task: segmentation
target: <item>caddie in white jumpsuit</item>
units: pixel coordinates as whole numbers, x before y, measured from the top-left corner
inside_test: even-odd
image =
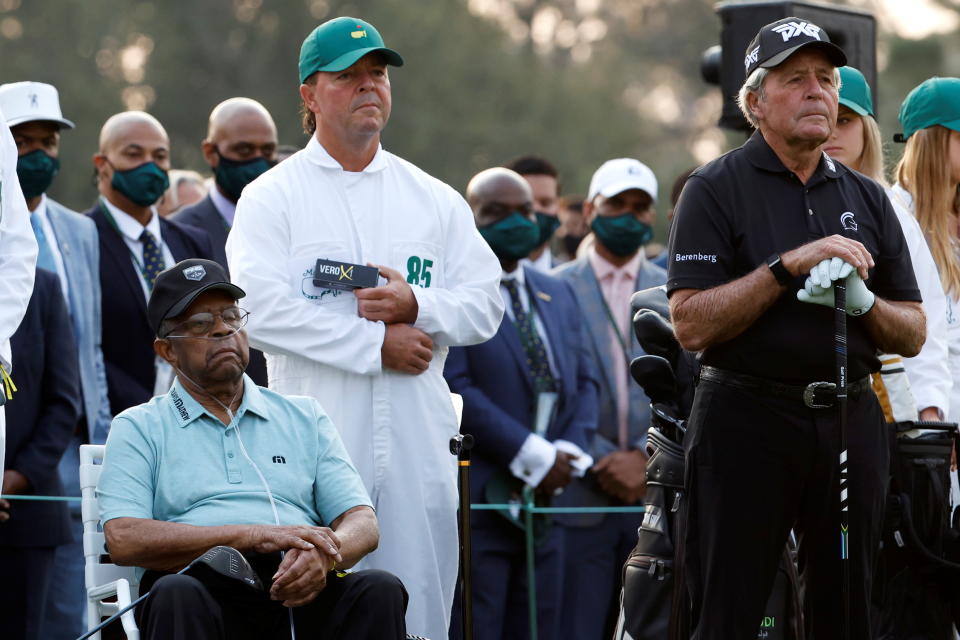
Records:
[[[304,41],[300,58],[301,95],[307,110],[304,126],[312,136],[306,148],[259,177],[242,192],[226,251],[233,280],[246,291],[250,342],[267,354],[269,384],[274,391],[316,397],[337,427],[376,507],[381,533],[379,549],[368,556],[364,568],[383,568],[399,576],[409,592],[407,631],[436,640],[446,639],[458,565],[456,463],[447,446],[458,428],[442,370],[448,347],[480,343],[495,335],[503,314],[499,263],[475,228],[469,206],[453,189],[380,147],[380,133],[389,118],[391,100],[387,66],[403,64],[370,23],[344,16],[319,25]],[[380,266],[381,286],[353,292],[314,286],[314,267],[319,259]]]
[[[36,240],[30,224],[30,215],[23,196],[16,171],[18,158],[17,148],[5,118],[0,112],[0,365],[7,374],[11,374],[11,353],[9,340],[18,327],[25,313],[33,288],[36,260],[38,250]],[[2,480],[5,454],[5,428],[4,409],[0,405],[0,480]],[[0,378],[0,394],[5,394],[4,383]]]

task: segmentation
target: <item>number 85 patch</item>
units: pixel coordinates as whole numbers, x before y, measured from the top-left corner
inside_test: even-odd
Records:
[[[418,241],[409,241],[395,244],[392,249],[392,262],[411,286],[418,286],[422,288],[443,288],[445,284],[445,275],[443,271],[443,248],[433,243]]]

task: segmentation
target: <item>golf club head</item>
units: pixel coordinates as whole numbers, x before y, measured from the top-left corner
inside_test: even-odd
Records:
[[[679,347],[671,325],[665,318],[658,313],[649,309],[639,309],[633,319],[633,323],[635,334],[641,347],[646,354],[661,356],[672,362]]]
[[[669,320],[670,316],[666,287],[662,285],[657,287],[648,288],[634,293],[631,299],[631,306],[635,313],[643,309],[648,309],[657,313],[665,319]]]
[[[668,360],[660,356],[652,355],[643,355],[633,360],[630,365],[630,371],[633,378],[643,389],[645,393],[652,403],[665,403],[671,405],[676,405],[677,399],[677,386],[673,369]]]
[[[221,545],[211,548],[192,562],[190,566],[202,565],[219,574],[232,579],[238,580],[259,591],[264,591],[262,582],[245,557],[235,548]]]

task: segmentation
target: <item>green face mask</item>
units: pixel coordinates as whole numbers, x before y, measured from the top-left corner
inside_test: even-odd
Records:
[[[27,199],[35,198],[43,194],[48,189],[59,170],[59,160],[40,149],[18,157],[17,168],[17,173],[23,195]]]
[[[599,241],[614,255],[624,257],[633,254],[642,246],[650,242],[653,237],[653,229],[651,225],[640,221],[631,213],[617,216],[596,216],[591,224],[591,228],[595,233]]]
[[[539,230],[539,237],[538,246],[548,242],[552,237],[555,231],[559,228],[561,223],[558,217],[550,215],[537,211],[535,213]]]
[[[121,171],[115,169],[111,182],[111,186],[139,206],[144,207],[150,206],[157,202],[169,186],[169,179],[167,173],[154,162],[150,161],[128,170]]]
[[[499,258],[517,260],[526,257],[531,251],[537,247],[540,235],[540,229],[538,225],[518,212],[514,212],[506,217],[492,224],[479,228],[479,232]]]
[[[239,199],[244,187],[275,164],[262,157],[244,161],[236,161],[224,157],[218,150],[219,161],[218,166],[214,169],[215,181],[227,197],[235,202]]]

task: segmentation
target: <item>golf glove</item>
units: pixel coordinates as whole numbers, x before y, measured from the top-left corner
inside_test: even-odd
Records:
[[[802,302],[818,304],[833,308],[835,303],[833,283],[843,278],[846,282],[846,314],[853,316],[859,316],[868,312],[875,303],[875,294],[869,290],[857,271],[853,266],[839,258],[835,257],[830,259],[825,259],[811,269],[810,274],[806,279],[803,289],[797,291],[797,298]]]

